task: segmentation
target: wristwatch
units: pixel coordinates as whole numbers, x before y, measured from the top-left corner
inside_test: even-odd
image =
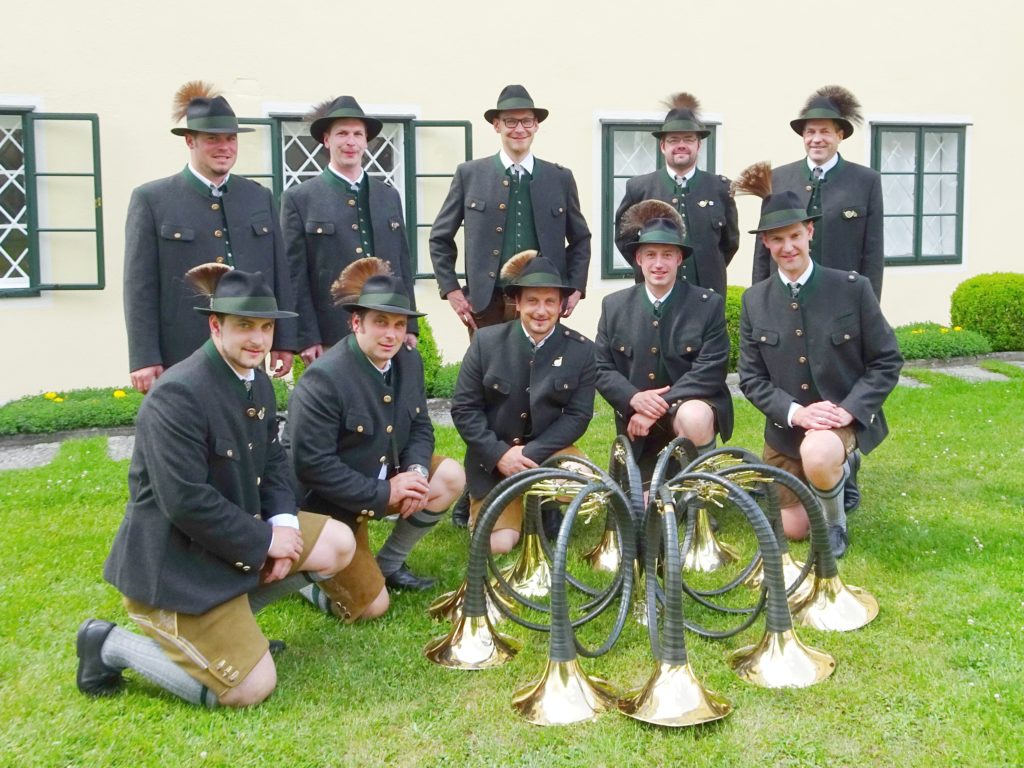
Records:
[[[415,472],[419,474],[425,479],[429,479],[429,472],[428,468],[420,464],[415,464],[408,466],[407,471],[411,471]]]

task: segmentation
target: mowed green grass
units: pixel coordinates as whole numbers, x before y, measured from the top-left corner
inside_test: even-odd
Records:
[[[67,443],[49,468],[0,473],[0,520],[4,561],[0,579],[0,764],[15,766],[367,766],[388,765],[589,766],[1024,765],[1024,576],[1024,376],[1011,366],[998,366],[1011,382],[968,384],[926,371],[914,371],[931,389],[897,389],[887,407],[892,436],[863,463],[863,506],[851,519],[852,549],[840,565],[844,581],[870,590],[882,604],[879,618],[867,628],[843,635],[800,629],[801,639],[834,655],[838,666],[831,679],[807,690],[765,690],[740,682],[723,662],[726,652],[760,638],[763,621],[739,637],[717,643],[687,636],[691,662],[700,680],[732,701],[734,713],[720,723],[690,729],[660,729],[609,712],[595,723],[544,729],[525,723],[509,707],[514,690],[539,676],[546,658],[546,637],[501,625],[528,643],[514,662],[486,673],[453,671],[432,666],[422,656],[424,643],[448,629],[425,616],[426,605],[439,593],[396,595],[387,617],[361,626],[341,626],[294,597],[270,607],[259,618],[268,636],[287,640],[288,650],[278,661],[279,688],[265,704],[249,711],[199,711],[165,694],[129,671],[124,692],[108,699],[88,700],[75,687],[74,629],[88,615],[126,622],[118,594],[101,577],[102,565],[125,504],[127,463],[107,460],[102,439]],[[613,652],[582,666],[623,689],[642,685],[653,667],[645,630],[630,621]],[[445,589],[455,588],[464,576],[468,537],[445,521],[410,558],[414,571],[438,575]],[[604,465],[614,431],[609,410],[603,403],[581,447]],[[760,451],[762,420],[748,404],[738,403],[736,444]],[[452,429],[438,429],[438,450],[461,459],[462,445]],[[734,514],[723,514],[723,538],[747,541]],[[591,646],[604,639],[609,621],[580,633]],[[601,522],[594,522],[581,537],[595,539]],[[373,534],[378,544],[389,529],[380,523]]]

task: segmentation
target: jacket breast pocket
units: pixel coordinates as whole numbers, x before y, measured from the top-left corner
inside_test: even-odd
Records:
[[[852,313],[847,315],[842,316],[834,321],[831,336],[832,345],[839,346],[859,338],[860,332],[858,320],[855,314]]]
[[[367,413],[351,412],[346,414],[345,419],[345,427],[347,432],[357,435],[372,436],[374,432],[374,427],[372,418]]]
[[[270,235],[273,230],[273,222],[270,216],[269,212],[261,212],[253,215],[250,219],[250,223],[253,233],[257,237],[262,237]]]
[[[226,438],[219,438],[215,437],[213,443],[213,448],[214,458],[227,461],[237,461],[239,458],[237,449],[233,440]]]
[[[465,209],[467,212],[472,211],[483,213],[486,209],[487,205],[485,201],[478,198],[467,198],[465,204]]]
[[[401,231],[402,227],[402,220],[400,216],[395,215],[388,218],[389,223],[389,227],[390,231],[395,232]]]
[[[677,351],[680,356],[687,357],[695,357],[699,354],[702,344],[701,339],[696,337],[691,338],[687,338],[680,341]]]
[[[633,358],[633,347],[627,340],[619,337],[613,337],[611,341],[611,350],[614,356],[621,356],[630,360]]]
[[[771,330],[754,328],[753,333],[753,338],[754,342],[762,346],[771,347],[777,346],[779,342],[779,333]]]
[[[195,232],[192,228],[174,224],[162,224],[160,227],[160,234],[163,239],[172,241],[189,242],[195,240]]]
[[[305,233],[310,236],[335,235],[335,223],[328,221],[307,221],[305,225]]]
[[[563,203],[552,206],[551,211],[552,216],[556,218],[565,216],[565,204]]]
[[[486,399],[490,401],[503,400],[510,394],[511,388],[511,383],[507,380],[497,376],[492,373],[486,373],[483,378],[482,382]]]
[[[715,232],[720,232],[725,225],[725,220],[719,217],[711,218],[711,226]]]
[[[556,401],[563,405],[568,402],[579,387],[579,375],[571,376],[555,377],[552,382],[554,397]]]

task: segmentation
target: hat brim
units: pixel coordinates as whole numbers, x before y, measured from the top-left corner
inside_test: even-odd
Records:
[[[362,121],[366,128],[367,141],[371,141],[379,135],[383,128],[383,121],[368,116],[350,115],[335,115],[333,116],[326,116],[313,121],[310,126],[310,135],[316,140],[318,144],[322,144],[324,134],[329,128],[331,124],[337,120],[348,119],[353,119]]]
[[[298,313],[283,310],[269,311],[246,311],[242,312],[234,311],[230,312],[206,307],[193,307],[193,309],[201,314],[209,315],[213,314],[232,315],[243,317],[251,317],[263,319],[284,319],[297,317]]]
[[[808,222],[813,222],[821,218],[820,214],[809,215],[804,213],[793,212],[791,217],[783,217],[778,221],[773,221],[770,225],[764,226],[759,225],[759,227],[748,231],[749,234],[759,234],[790,226],[795,223]]]
[[[518,107],[516,108],[510,108],[502,109],[496,108],[488,109],[484,114],[484,118],[487,123],[492,124],[495,119],[499,117],[501,111],[517,111],[521,109],[528,109],[534,112],[537,123],[543,122],[549,116],[549,110],[535,107]]]
[[[643,245],[668,245],[680,248],[683,254],[684,259],[692,255],[694,250],[691,245],[680,244],[676,242],[644,241],[635,240],[623,245],[624,253],[635,261],[635,253],[638,248]]]
[[[177,127],[170,129],[171,133],[178,136],[182,136],[190,134],[200,133],[219,134],[233,134],[255,132],[254,128],[239,126],[230,128],[220,128],[198,129],[183,127]]]
[[[664,131],[660,130],[651,132],[651,135],[660,140],[665,136],[672,133],[692,133],[696,135],[701,139],[707,138],[711,133],[711,131],[706,129],[698,130],[680,129],[682,130],[672,130]]]
[[[423,317],[427,314],[418,312],[414,310],[403,308],[392,305],[364,303],[353,302],[349,303],[339,304],[341,308],[351,312],[356,309],[373,310],[389,314],[403,315],[409,317]]]
[[[844,119],[836,117],[814,117],[810,118],[800,118],[790,121],[791,128],[798,134],[802,136],[805,124],[808,120],[817,119],[826,119],[831,120],[839,125],[843,131],[843,139],[847,138],[854,134],[854,127],[852,123]]]

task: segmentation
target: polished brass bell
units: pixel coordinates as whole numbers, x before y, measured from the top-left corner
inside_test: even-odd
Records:
[[[523,535],[518,558],[514,564],[502,572],[502,576],[511,588],[523,596],[530,598],[541,598],[549,595],[551,584],[551,570],[542,548],[539,533],[528,532]]]
[[[805,645],[799,639],[793,629],[782,631],[767,631],[757,644],[739,649],[728,656],[728,663],[740,678],[755,685],[768,688],[797,687],[807,687],[822,681],[831,675],[835,668],[835,660],[829,654]]]
[[[563,662],[556,662],[549,659],[542,677],[537,681],[522,688],[513,695],[512,706],[522,717],[533,724],[545,726],[562,725],[595,720],[601,712],[617,707],[617,696],[614,690],[606,681],[587,675],[581,668],[577,659]]]
[[[830,578],[815,577],[808,594],[793,610],[793,619],[796,624],[831,631],[852,631],[867,625],[877,616],[879,609],[878,601],[869,593],[861,588],[845,585],[838,575]]]
[[[606,572],[617,572],[620,566],[622,557],[617,534],[614,528],[606,528],[603,532],[601,539],[594,548],[582,557],[594,570]]]
[[[712,531],[707,510],[701,506],[696,509],[696,514],[693,537],[689,548],[684,557],[683,569],[687,571],[708,573],[713,572],[737,560],[739,556],[737,550],[730,546],[719,542]]]
[[[443,594],[434,600],[426,611],[433,620],[455,622],[461,618],[467,585],[464,580],[458,589]],[[496,598],[491,597],[491,592],[485,592],[487,615],[492,625],[497,625],[506,618],[506,614],[496,605],[495,599],[503,605],[510,611],[514,611],[516,604],[514,600],[495,587],[494,592]],[[492,582],[492,586],[496,586],[496,582]]]
[[[620,710],[629,717],[662,726],[679,727],[691,726],[724,718],[732,711],[732,705],[721,696],[705,689],[695,676],[689,663],[680,665],[660,662],[644,687],[628,694],[619,703]]]
[[[512,659],[521,648],[521,643],[513,638],[499,633],[495,630],[486,616],[470,617],[462,616],[453,626],[448,634],[432,640],[424,649],[425,656],[434,663],[449,668],[472,670],[486,669],[502,665]]]
[[[794,559],[789,551],[781,553],[782,566],[784,579],[787,591],[800,577],[803,570],[804,564]],[[788,599],[792,611],[809,596],[812,588],[813,575],[809,573]],[[744,581],[743,585],[759,590],[763,582],[763,561],[759,558],[756,566]]]

